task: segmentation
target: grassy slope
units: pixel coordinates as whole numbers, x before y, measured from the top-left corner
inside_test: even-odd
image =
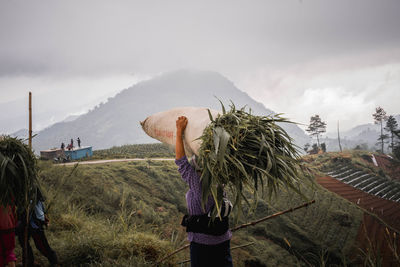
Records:
[[[386,169],[379,167],[374,166],[371,158],[371,154],[380,155],[377,153],[373,153],[369,151],[355,150],[346,150],[342,153],[336,152],[332,152],[316,155],[308,155],[303,157],[304,161],[305,161],[315,170],[320,170],[328,168],[334,166],[336,160],[340,159],[344,160],[358,168],[364,170],[364,171],[373,173],[377,175],[390,177],[390,171]],[[392,160],[393,168],[400,166],[400,162],[396,160]]]
[[[119,146],[101,150],[95,150],[91,159],[103,159],[126,158],[141,158],[162,157],[169,157],[173,158],[175,155],[173,149],[169,146],[165,144],[159,143],[155,143],[153,144],[139,144]]]
[[[101,165],[80,165],[71,176],[72,167],[53,166],[48,162],[41,162],[41,180],[48,197],[49,213],[52,224],[48,231],[50,243],[58,253],[64,266],[88,265],[151,266],[164,255],[185,243],[186,234],[179,225],[181,217],[186,210],[184,197],[187,187],[181,180],[173,162],[147,162],[116,163]],[[253,246],[232,250],[235,266],[244,266],[246,261],[249,266],[305,266],[307,262],[318,265],[319,257],[328,250],[331,262],[338,261],[340,257],[350,251],[361,220],[361,211],[348,202],[325,190],[316,185],[314,190],[306,190],[307,195],[316,199],[316,204],[309,207],[236,232],[232,241],[232,247],[254,242]],[[260,200],[256,212],[244,217],[243,222],[262,217],[301,204],[303,199],[280,192],[277,198],[270,201]],[[188,250],[169,259],[164,265],[170,265],[188,258]],[[38,257],[38,261],[43,263],[47,261],[42,257]]]

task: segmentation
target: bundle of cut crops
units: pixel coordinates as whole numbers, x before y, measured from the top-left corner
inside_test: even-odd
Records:
[[[7,136],[1,136],[0,141],[0,205],[6,206],[11,205],[16,205],[18,209],[26,210],[31,203],[35,203],[38,185],[39,186],[37,178],[37,161],[31,149],[21,140]]]
[[[197,155],[196,160],[202,171],[201,180],[203,205],[211,193],[215,201],[218,210],[223,198],[223,191],[228,190],[235,198],[235,206],[236,214],[240,215],[242,199],[250,203],[246,192],[251,192],[255,203],[259,192],[266,193],[270,196],[274,195],[281,187],[300,193],[299,188],[301,176],[302,178],[298,153],[292,139],[278,123],[291,123],[290,121],[277,115],[261,116],[256,116],[242,109],[237,109],[232,103],[230,111],[226,111],[223,105],[221,113],[203,108],[181,108],[159,113],[149,117],[142,123],[143,129],[151,136],[163,142],[173,145],[175,144],[175,121],[180,116],[187,116],[188,122],[184,138],[186,150]]]

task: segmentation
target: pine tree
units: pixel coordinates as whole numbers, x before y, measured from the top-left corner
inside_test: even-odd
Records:
[[[321,143],[321,149],[325,154],[326,150],[326,144],[325,143]]]
[[[317,154],[319,150],[319,149],[318,145],[314,143],[312,146],[312,148],[313,149],[309,150],[309,154]]]
[[[306,130],[306,131],[310,133],[311,136],[315,136],[317,137],[317,141],[318,147],[320,147],[319,140],[319,135],[322,133],[326,132],[326,123],[322,121],[318,114],[314,116],[311,116],[310,123],[310,124]]]
[[[398,141],[396,143],[393,148],[393,154],[399,161],[400,159],[400,129],[396,130],[393,133],[396,137]]]
[[[388,138],[388,135],[384,134],[383,131],[383,122],[387,120],[386,112],[381,107],[377,107],[376,109],[376,113],[373,114],[373,116],[375,124],[380,124],[381,128],[381,133],[378,139],[378,140],[381,144],[381,153],[384,153],[384,140]]]
[[[394,144],[394,140],[396,129],[397,131],[398,124],[394,116],[390,115],[387,120],[385,130],[390,133],[391,142],[390,147],[393,153]]]
[[[309,147],[310,149],[310,144],[308,143],[307,142],[304,146],[304,150],[307,154]]]

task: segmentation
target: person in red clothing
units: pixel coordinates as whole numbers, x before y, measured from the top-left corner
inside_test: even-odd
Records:
[[[0,205],[0,267],[8,266],[9,267],[15,267],[16,257],[14,252],[15,246],[15,231],[16,223],[15,208],[10,206],[5,207]]]

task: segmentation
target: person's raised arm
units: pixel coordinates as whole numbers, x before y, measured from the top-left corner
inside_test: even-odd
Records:
[[[176,148],[175,146],[176,159],[179,159],[186,155],[185,154],[183,140],[183,134],[188,122],[187,118],[184,116],[179,116],[176,122]]]

